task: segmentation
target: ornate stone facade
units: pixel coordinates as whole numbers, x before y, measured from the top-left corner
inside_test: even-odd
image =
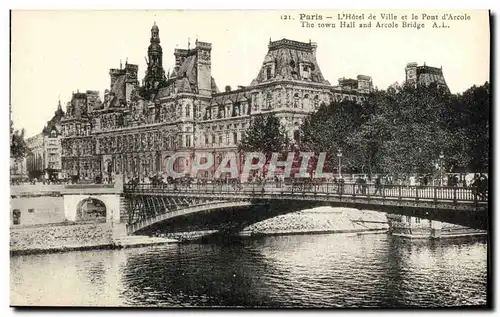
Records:
[[[177,151],[211,151],[217,156],[216,163],[221,161],[223,152],[236,149],[250,123],[253,116],[263,113],[276,113],[292,139],[298,140],[298,129],[307,115],[316,110],[323,104],[329,104],[336,96],[361,101],[372,89],[371,77],[359,75],[357,80],[347,82],[341,81],[338,86],[332,86],[323,76],[316,60],[316,44],[298,42],[285,39],[269,43],[269,49],[259,73],[249,86],[239,86],[236,91],[228,87],[220,93],[211,74],[211,43],[196,41],[194,48],[174,50],[175,66],[163,81],[162,52],[159,39],[159,29],[155,24],[151,31],[148,66],[142,87],[137,83],[137,65],[126,64],[124,69],[111,69],[111,90],[106,90],[102,104],[97,98],[90,104],[89,94],[74,94],[63,123],[63,169],[75,175],[91,177],[102,175],[105,180],[117,172],[125,175],[125,180],[134,177],[144,178],[166,170],[166,160]]]

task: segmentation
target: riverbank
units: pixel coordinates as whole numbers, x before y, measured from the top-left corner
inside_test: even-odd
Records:
[[[66,223],[66,224],[47,225],[16,227],[10,227],[10,254],[13,255],[57,252],[75,250],[108,249],[114,247],[112,227],[106,223]]]

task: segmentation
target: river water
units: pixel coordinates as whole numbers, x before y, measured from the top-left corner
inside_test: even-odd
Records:
[[[269,237],[230,244],[191,244],[158,246],[119,250],[85,251],[11,257],[11,305],[143,306],[245,306],[288,307],[400,307],[411,306],[426,307],[486,304],[487,282],[487,244],[485,239],[436,241],[409,241],[386,235],[365,235],[328,234]]]

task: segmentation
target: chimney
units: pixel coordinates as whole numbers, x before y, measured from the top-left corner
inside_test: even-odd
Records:
[[[230,92],[231,90],[231,86],[230,85],[226,85],[225,88],[225,92]]]

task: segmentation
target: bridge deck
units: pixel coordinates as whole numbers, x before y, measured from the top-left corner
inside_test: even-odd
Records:
[[[388,185],[377,186],[372,184],[363,186],[359,186],[356,184],[343,184],[328,183],[305,185],[293,185],[270,183],[272,184],[249,184],[233,185],[225,184],[219,185],[207,184],[209,185],[195,184],[190,186],[186,186],[167,184],[158,185],[148,184],[125,185],[124,188],[125,193],[139,194],[162,194],[175,195],[198,194],[239,195],[266,196],[270,195],[297,196],[322,196],[353,197],[377,199],[386,199],[390,200],[394,199],[414,201],[429,201],[463,203],[483,204],[487,203],[487,197],[482,197],[474,190],[470,188],[456,187]]]
[[[288,184],[270,183],[266,184],[238,184],[234,185],[226,184],[198,184],[188,185],[162,184],[158,185],[148,184],[124,185],[124,193],[129,201],[129,230],[138,230],[159,221],[187,213],[213,208],[223,208],[223,201],[238,203],[249,202],[253,204],[270,203],[288,203],[288,208],[295,206],[312,206],[329,205],[378,210],[393,213],[405,214],[409,211],[415,215],[429,217],[443,221],[448,220],[463,223],[469,223],[473,226],[484,228],[486,224],[488,205],[487,197],[478,194],[474,189],[458,187],[450,187],[387,185],[378,185],[339,184],[329,183],[292,185]],[[477,224],[465,219],[471,217],[479,219]],[[457,220],[453,214],[463,218]],[[215,205],[210,204],[211,200]]]

